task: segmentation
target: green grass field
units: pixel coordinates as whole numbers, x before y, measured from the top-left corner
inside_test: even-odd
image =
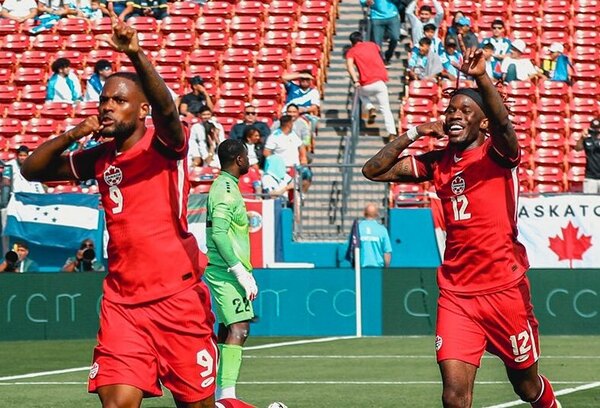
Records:
[[[274,401],[282,401],[290,408],[341,407],[440,407],[441,386],[433,351],[433,337],[420,337],[319,338],[251,338],[248,343],[238,387],[239,397],[262,408]],[[99,407],[98,397],[86,393],[87,370],[94,341],[29,341],[0,343],[0,407],[55,407],[66,408]],[[564,408],[600,408],[600,336],[547,336],[542,339],[541,371],[551,379]],[[519,403],[505,377],[504,370],[498,359],[487,354],[478,373],[474,403],[474,407],[490,407],[529,406]],[[170,394],[167,390],[164,397],[146,400],[143,407],[174,407]]]

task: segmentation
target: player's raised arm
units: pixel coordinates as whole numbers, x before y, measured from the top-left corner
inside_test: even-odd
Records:
[[[166,85],[141,48],[138,40],[137,31],[118,18],[114,12],[110,13],[113,35],[101,35],[97,38],[106,42],[116,50],[125,53],[132,62],[141,82],[144,93],[151,106],[153,122],[159,134],[168,140],[161,140],[174,149],[179,151],[185,144],[185,138],[178,111],[176,106]]]
[[[420,181],[424,180],[424,175],[419,175],[414,169],[412,156],[399,157],[402,152],[414,141],[419,138],[425,136],[430,136],[438,138],[442,138],[445,134],[444,129],[444,125],[442,121],[436,121],[423,124],[410,129],[391,142],[385,145],[379,152],[366,162],[362,169],[363,175],[370,180],[375,181],[387,182],[396,181]]]
[[[516,159],[519,155],[519,147],[517,138],[502,97],[486,72],[485,63],[481,49],[472,48],[466,49],[461,35],[459,35],[459,44],[463,53],[463,62],[461,66],[455,65],[461,72],[474,78],[476,82],[484,103],[485,114],[488,120],[490,133],[494,146],[500,154],[509,159]]]
[[[20,169],[22,174],[28,181],[58,181],[77,180],[78,178],[73,172],[72,168],[69,161],[69,157],[62,154],[71,144],[88,135],[100,133],[103,127],[99,121],[98,116],[94,115],[87,118],[73,128],[63,133],[57,137],[49,140],[37,147],[25,161]],[[90,169],[83,169],[91,179],[93,173],[93,163],[89,163]]]

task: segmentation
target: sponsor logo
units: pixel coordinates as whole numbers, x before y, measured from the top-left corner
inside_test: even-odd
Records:
[[[455,153],[453,157],[455,163],[457,163],[462,160],[462,157],[458,157]]]
[[[452,180],[451,184],[451,188],[452,192],[456,195],[461,195],[465,190],[466,185],[465,181],[461,176],[458,175]]]
[[[96,362],[94,362],[94,363],[90,369],[89,376],[90,379],[94,379],[98,373],[99,369],[99,364]]]
[[[435,342],[435,350],[438,351],[441,349],[443,342],[442,336],[436,335]]]
[[[262,227],[263,222],[262,215],[259,213],[255,211],[248,211],[247,213],[249,224],[249,232],[252,233],[259,231]]]
[[[528,353],[523,355],[517,356],[514,360],[515,362],[520,363],[526,361],[529,357]]]
[[[120,168],[111,165],[104,171],[103,176],[105,183],[109,186],[114,186],[119,185],[123,178],[123,174]]]

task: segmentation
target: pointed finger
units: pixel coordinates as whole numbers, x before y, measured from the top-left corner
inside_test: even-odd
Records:
[[[96,34],[95,39],[99,41],[103,41],[107,43],[112,47],[116,48],[116,45],[112,39],[113,38],[109,35],[105,34],[100,34],[102,35],[97,35]]]
[[[109,9],[109,18],[110,16],[112,26],[114,26],[119,22],[119,18],[117,15],[114,11],[114,10]]]
[[[467,53],[467,49],[464,43],[462,34],[458,34],[458,41],[459,47],[463,55],[466,55]]]

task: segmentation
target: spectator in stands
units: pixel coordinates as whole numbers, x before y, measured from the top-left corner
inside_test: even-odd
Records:
[[[400,23],[397,3],[391,0],[360,0],[361,4],[369,7],[372,32],[372,41],[376,43],[379,47],[380,52],[385,64],[389,64],[396,48],[400,37]],[[383,41],[386,34],[389,39],[388,50],[383,53]]]
[[[589,194],[600,194],[600,118],[596,118],[591,121],[590,126],[585,135],[578,140],[575,146],[575,150],[578,151],[584,150],[586,155],[586,163],[584,180],[583,185],[583,192]]]
[[[434,24],[436,28],[439,28],[443,21],[444,15],[444,10],[442,4],[437,0],[433,0],[433,4],[435,9],[435,17],[433,14],[432,6],[426,5],[421,6],[417,16],[416,12],[417,0],[415,0],[410,3],[406,9],[406,15],[409,20],[411,27],[411,47],[419,43],[420,39],[424,37],[424,25],[429,24]],[[437,30],[435,34],[437,37]]]
[[[439,55],[443,54],[444,49],[443,44],[441,40],[437,35],[437,28],[434,24],[428,23],[423,26],[424,37],[431,39],[431,48]],[[418,47],[416,44],[412,49],[413,53]]]
[[[301,115],[298,106],[294,104],[289,104],[286,109],[286,114],[292,117],[293,123],[293,131],[302,141],[307,151],[308,160],[309,164],[311,161],[310,154],[314,152],[314,139],[310,122],[305,117]],[[273,131],[280,127],[280,120],[275,120],[270,130]]]
[[[88,80],[86,86],[86,90],[84,98],[84,101],[99,101],[99,96],[105,83],[107,78],[113,73],[113,69],[112,65],[108,60],[104,59],[100,59],[95,63],[94,68],[94,73]]]
[[[120,19],[125,21],[132,17],[140,16],[141,17],[153,17],[158,20],[162,20],[163,18],[168,16],[168,0],[130,0],[126,2],[126,7],[119,16]]]
[[[245,132],[248,127],[253,127],[259,131],[261,139],[264,143],[271,132],[268,125],[264,122],[257,120],[257,112],[256,107],[251,104],[245,104],[243,113],[244,117],[242,122],[235,124],[231,129],[229,134],[229,138],[235,140],[242,140]]]
[[[17,157],[5,163],[3,171],[3,185],[11,187],[11,192],[15,193],[21,192],[42,194],[46,192],[42,183],[29,181],[22,176],[21,171],[21,167],[22,165],[29,155],[30,150],[27,146],[23,145],[18,147],[17,152]]]
[[[213,110],[213,104],[210,96],[204,86],[204,80],[199,76],[193,76],[189,81],[192,92],[184,95],[181,99],[179,106],[180,115],[190,118],[192,118],[199,115],[202,108],[207,107]]]
[[[503,75],[504,82],[532,80],[542,76],[543,75],[540,69],[534,66],[530,59],[522,56],[526,49],[526,45],[524,41],[520,39],[518,39],[511,43],[511,50],[509,56],[503,59],[501,68]]]
[[[264,156],[263,152],[264,148],[264,143],[262,142],[260,133],[257,128],[250,126],[245,129],[243,136],[243,140],[248,150],[248,156],[250,167],[258,170],[264,166]]]
[[[71,64],[69,58],[58,58],[52,63],[51,67],[53,74],[50,78],[47,85],[46,101],[59,102],[63,102],[74,103],[80,101],[82,97],[81,86],[79,79],[71,69]]]
[[[283,111],[285,111],[288,105],[293,103],[299,107],[300,113],[306,117],[311,123],[312,132],[315,132],[318,120],[320,108],[320,101],[321,97],[318,90],[311,85],[314,78],[312,74],[309,70],[304,70],[300,72],[284,74],[282,78],[283,79],[286,92],[286,104]]]
[[[250,166],[247,173],[239,177],[238,181],[238,185],[240,192],[243,196],[249,196],[247,198],[260,199],[263,192],[262,189],[261,174],[256,165]]]
[[[455,12],[450,25],[447,29],[446,35],[450,34],[454,36],[456,36],[459,32],[460,31],[457,23],[460,18],[466,17],[464,13],[462,11],[458,10],[459,11],[455,11]]]
[[[486,62],[486,72],[490,78],[497,80],[502,79],[501,63],[494,56],[495,52],[495,48],[493,44],[489,39],[485,39],[481,45],[483,56]]]
[[[465,45],[467,49],[478,47],[479,41],[477,37],[473,32],[471,28],[471,20],[467,17],[464,16],[459,18],[456,22],[456,32],[449,30],[445,38],[445,43],[449,38],[453,38],[457,44],[458,42],[458,35],[461,34]]]
[[[105,15],[109,16],[109,12],[105,4],[102,3],[101,0],[77,0],[76,3],[76,7],[78,11],[78,16],[86,18],[90,20],[96,20],[100,19]]]
[[[75,8],[71,6],[69,0],[38,0],[38,14],[37,18],[40,23],[29,31],[33,34],[37,34],[50,29],[57,23],[60,18],[71,16],[77,16],[78,12]]]
[[[272,198],[281,198],[288,202],[290,192],[294,187],[294,183],[292,177],[286,172],[286,168],[284,160],[279,154],[274,154],[266,158],[264,172],[262,178],[262,186],[264,194],[268,194]]]
[[[36,0],[5,0],[2,4],[2,8],[0,12],[1,17],[7,19],[14,20],[20,23],[36,17],[38,12],[38,6]]]
[[[28,244],[24,242],[15,242],[12,250],[7,252],[4,259],[0,265],[0,272],[14,272],[18,273],[27,272],[35,272],[39,271],[39,267],[37,263],[31,259],[28,258],[29,252]]]
[[[358,224],[358,229],[360,241],[360,263],[362,268],[368,267],[389,268],[391,262],[392,252],[391,242],[387,230],[380,222],[379,210],[375,204],[369,202],[364,209],[364,219],[360,220]]]
[[[494,53],[493,57],[499,61],[503,60],[508,54],[510,50],[511,45],[511,41],[505,35],[505,25],[502,19],[497,19],[492,22],[491,26],[492,30],[492,37],[487,37],[484,41],[490,42],[494,48]]]
[[[106,6],[109,11],[113,12],[118,16],[120,16],[123,12],[127,6],[127,2],[130,0],[102,0],[106,2]]]
[[[203,107],[201,111],[202,122],[196,123],[191,126],[188,153],[188,158],[192,166],[200,166],[220,168],[220,165],[217,154],[217,148],[220,143],[225,140],[224,129],[212,115],[212,111],[207,107]]]
[[[550,45],[548,51],[550,54],[548,58],[545,58],[542,62],[542,70],[545,76],[552,81],[557,81],[570,83],[570,75],[573,71],[573,67],[567,55],[564,54],[564,47],[562,43],[555,42]]]
[[[431,47],[431,39],[424,37],[418,41],[419,46],[417,50],[412,52],[411,56],[408,62],[407,75],[410,80],[424,79],[428,78],[432,79],[442,72],[442,65],[440,57],[437,54]]]
[[[379,47],[375,44],[371,42],[364,42],[361,32],[355,31],[349,37],[352,46],[348,51],[346,55],[346,68],[359,95],[363,106],[369,111],[369,117],[372,122],[376,111],[375,104],[379,107],[379,110],[383,115],[386,131],[389,138],[394,138],[397,133],[395,124],[395,120],[390,107],[388,89],[386,83],[388,80],[388,74],[384,65],[379,57]]]
[[[457,39],[447,36],[444,43],[444,51],[440,58],[443,69],[442,76],[451,80],[455,80],[459,75],[463,75],[459,71],[453,64],[458,64],[462,63],[462,53],[459,51]]]
[[[67,259],[62,269],[63,272],[84,272],[95,271],[99,272],[105,270],[104,266],[96,258],[95,246],[92,239],[86,239],[81,243],[80,247],[74,256]]]
[[[298,166],[303,166],[299,169],[302,182],[302,188],[303,192],[307,192],[312,180],[312,173],[308,165],[306,150],[303,143],[293,130],[293,123],[292,118],[288,115],[283,115],[280,119],[280,127],[273,132],[268,138],[265,145],[264,152],[265,159],[275,153],[283,158],[285,166],[292,171]]]

